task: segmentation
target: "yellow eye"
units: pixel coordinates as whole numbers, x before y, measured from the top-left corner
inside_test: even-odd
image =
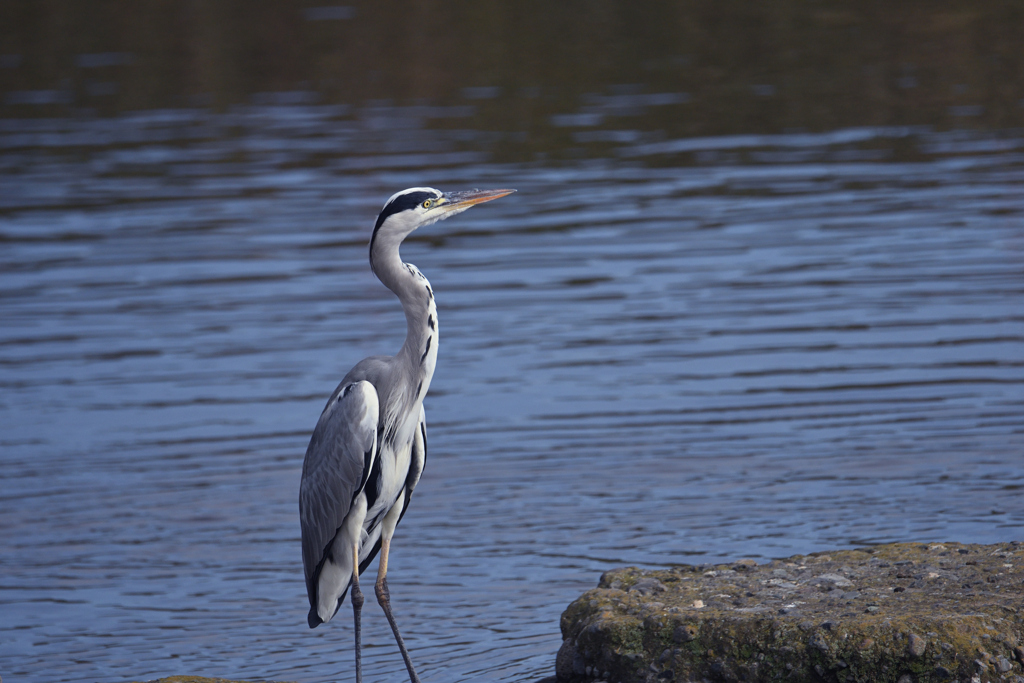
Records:
[[[428,199],[422,203],[423,208],[428,209],[430,208],[434,200]]]

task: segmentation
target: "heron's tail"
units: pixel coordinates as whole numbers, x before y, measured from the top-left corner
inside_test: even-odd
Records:
[[[336,601],[334,609],[329,616],[325,619],[321,617],[316,605],[310,607],[307,617],[307,623],[311,629],[315,628],[319,625],[332,619],[340,608],[344,601],[350,586],[350,582],[345,587]]]

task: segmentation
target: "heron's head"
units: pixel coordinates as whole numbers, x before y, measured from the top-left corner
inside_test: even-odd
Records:
[[[414,230],[460,213],[475,205],[500,198],[516,191],[511,189],[483,190],[476,190],[445,193],[433,188],[425,187],[417,187],[400,191],[391,196],[378,216],[371,241],[371,252],[374,242],[381,238],[400,242]]]

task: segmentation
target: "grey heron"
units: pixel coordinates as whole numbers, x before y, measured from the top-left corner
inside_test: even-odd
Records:
[[[333,618],[351,585],[353,610],[357,683],[362,681],[360,619],[364,600],[358,577],[380,551],[375,593],[391,627],[413,683],[420,683],[392,612],[387,581],[388,556],[393,533],[405,513],[425,465],[427,446],[423,402],[434,372],[438,348],[438,322],[433,292],[428,281],[415,266],[402,261],[398,247],[412,231],[515,191],[507,189],[445,193],[429,187],[415,187],[398,192],[389,199],[378,216],[369,245],[370,270],[399,298],[408,323],[405,343],[395,356],[372,356],[357,363],[335,389],[320,416],[304,457],[299,500],[303,562],[309,603],[308,624],[311,629]]]

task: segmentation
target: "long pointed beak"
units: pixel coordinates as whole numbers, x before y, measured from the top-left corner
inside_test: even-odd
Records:
[[[514,189],[497,189],[493,190],[477,190],[463,191],[444,193],[445,202],[438,207],[444,210],[464,210],[474,205],[494,200],[516,192]]]

